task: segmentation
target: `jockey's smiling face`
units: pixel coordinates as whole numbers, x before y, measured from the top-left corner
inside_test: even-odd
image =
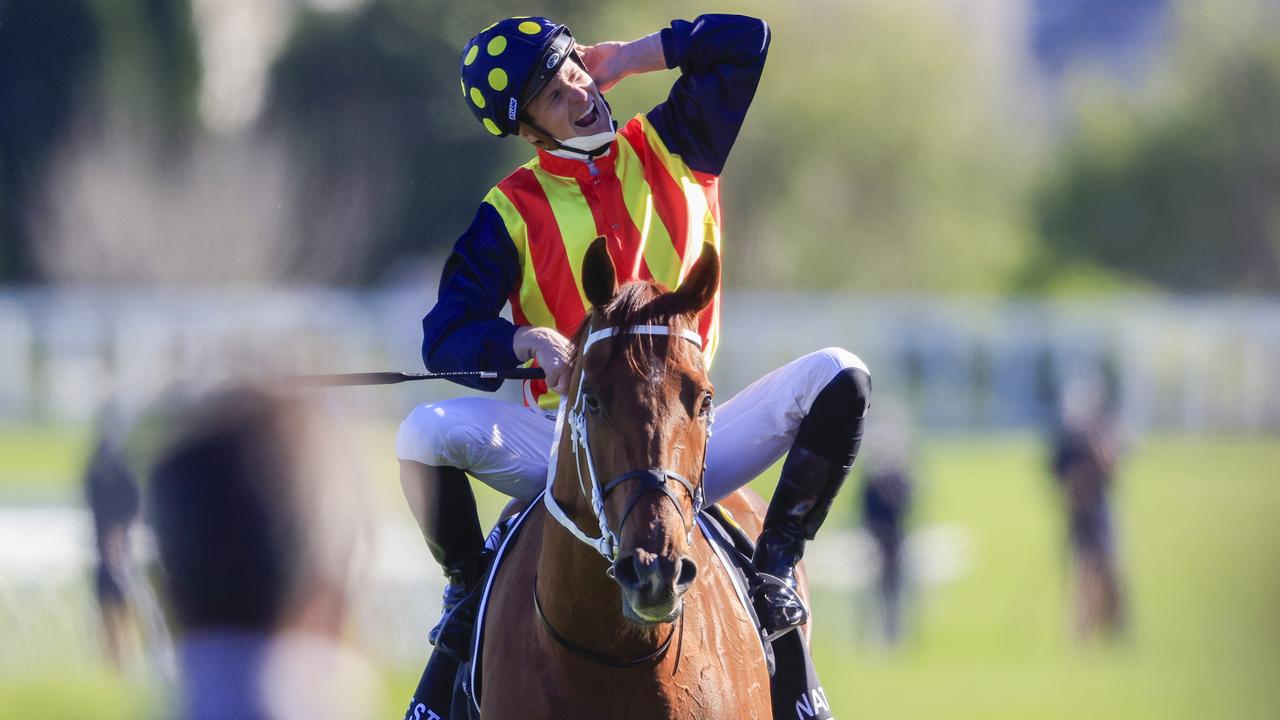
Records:
[[[529,117],[539,126],[559,141],[579,136],[588,136],[612,130],[610,113],[605,108],[602,96],[593,78],[571,57],[563,63],[556,75],[552,77],[527,106]],[[538,137],[525,123],[520,124],[520,136],[530,143],[538,145]]]

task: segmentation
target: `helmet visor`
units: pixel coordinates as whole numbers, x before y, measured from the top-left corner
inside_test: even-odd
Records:
[[[573,37],[566,27],[561,27],[557,31],[540,58],[533,66],[522,90],[520,104],[526,108],[528,104],[556,73],[573,51],[574,45]]]

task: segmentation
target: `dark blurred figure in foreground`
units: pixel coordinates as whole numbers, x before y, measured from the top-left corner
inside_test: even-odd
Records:
[[[364,499],[342,452],[343,443],[320,424],[320,418],[297,402],[244,388],[217,394],[188,409],[189,427],[159,456],[148,487],[148,511],[157,535],[164,584],[179,641],[183,719],[358,718],[370,716],[375,680],[370,665],[340,642],[346,621],[353,572],[363,537]]]
[[[903,551],[906,532],[906,519],[910,511],[913,494],[913,482],[909,467],[910,424],[901,408],[891,404],[880,411],[879,424],[868,436],[869,454],[861,490],[861,523],[875,544],[878,566],[874,589],[876,616],[878,620],[878,641],[887,646],[896,646],[902,638],[906,582]]]
[[[94,589],[100,610],[108,662],[119,672],[136,665],[140,654],[138,626],[129,601],[135,580],[128,534],[139,513],[140,505],[139,491],[134,474],[127,461],[125,445],[129,429],[117,403],[107,402],[99,413],[95,447],[85,470],[85,497],[93,520],[97,559],[94,575]]]
[[[1072,627],[1079,640],[1086,641],[1096,636],[1115,637],[1125,629],[1126,613],[1123,585],[1116,559],[1113,521],[1109,498],[1119,454],[1119,441],[1103,391],[1097,383],[1078,382],[1068,385],[1061,399],[1061,421],[1052,440],[1052,472],[1061,490],[1072,557]]]

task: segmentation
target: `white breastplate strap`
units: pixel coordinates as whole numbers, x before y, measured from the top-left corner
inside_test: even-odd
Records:
[[[557,417],[543,501],[550,515],[579,540],[593,548],[609,562],[615,561],[619,538],[607,525],[604,506],[605,494],[597,475],[589,445],[585,413],[581,405],[583,378],[581,371],[572,407],[567,405],[567,398],[562,397]],[[553,489],[559,460],[558,451],[563,430],[567,421],[569,426],[575,466],[584,497],[589,491],[591,508],[598,522],[600,536],[590,537],[570,518],[554,497]],[[701,337],[692,330],[672,330],[668,325],[636,325],[621,327],[609,327],[589,333],[580,351],[583,356],[598,341],[621,334],[652,335],[676,335],[702,347]],[[585,463],[586,469],[585,476],[582,469]],[[586,487],[589,478],[590,490]]]

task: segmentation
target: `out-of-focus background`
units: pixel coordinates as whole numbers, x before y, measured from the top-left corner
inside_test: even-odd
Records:
[[[163,637],[143,619],[133,645],[109,649],[93,591],[94,531],[83,501],[85,468],[105,428],[130,427],[131,446],[159,443],[147,409],[239,375],[419,368],[420,318],[433,302],[441,262],[487,189],[530,153],[519,140],[496,141],[476,125],[457,93],[458,51],[472,34],[500,17],[542,13],[568,23],[582,43],[638,37],[698,11],[761,15],[775,32],[768,68],[722,181],[726,259],[723,339],[713,374],[721,398],[804,351],[840,344],[866,359],[876,381],[867,450],[808,559],[815,592],[815,659],[837,717],[1259,718],[1280,716],[1280,218],[1280,3],[1267,0],[848,0],[604,3],[579,1],[462,3],[431,0],[0,0],[0,717],[134,717],[168,702]],[[382,716],[401,714],[425,658],[442,582],[399,493],[393,444],[396,425],[414,404],[465,392],[449,384],[327,390],[324,400],[351,424],[350,453],[361,460],[379,517],[368,587],[358,588],[350,640],[383,675]],[[627,79],[609,98],[622,120],[661,101],[673,73]],[[135,528],[131,551],[143,570],[154,558],[145,528]],[[487,524],[503,500],[482,488]],[[776,474],[755,483],[767,496]]]

